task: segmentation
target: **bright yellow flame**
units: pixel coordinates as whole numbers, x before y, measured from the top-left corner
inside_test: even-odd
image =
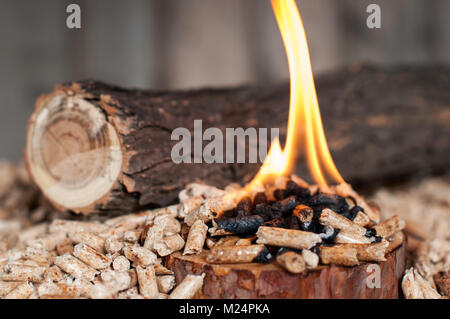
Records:
[[[272,5],[284,43],[288,60],[290,76],[290,100],[288,126],[285,148],[281,149],[278,139],[273,141],[266,159],[257,175],[248,186],[251,187],[256,184],[267,183],[282,175],[289,175],[294,171],[296,159],[302,149],[306,150],[307,161],[310,172],[315,182],[319,185],[327,185],[326,176],[330,177],[339,184],[344,182],[335,165],[328,148],[323,128],[314,82],[306,36],[299,12],[294,0],[271,0]]]

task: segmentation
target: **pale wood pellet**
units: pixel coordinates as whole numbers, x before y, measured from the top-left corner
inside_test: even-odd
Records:
[[[114,270],[119,271],[126,271],[130,269],[130,262],[126,257],[122,256],[118,256],[113,260],[113,264],[112,265]]]
[[[158,298],[159,294],[158,286],[155,272],[153,266],[149,266],[145,268],[138,266],[136,269],[139,286],[139,292],[146,298],[153,299]]]
[[[82,243],[87,245],[99,252],[101,253],[104,252],[105,244],[105,238],[103,238],[99,236],[89,232],[78,232],[74,233],[70,233],[68,237],[72,240],[73,244],[78,244]]]
[[[84,243],[80,243],[75,246],[74,249],[73,255],[86,264],[90,266],[95,269],[99,270],[107,268],[110,265],[111,261],[110,259]]]
[[[84,279],[88,281],[92,281],[97,273],[95,269],[89,266],[73,256],[69,255],[70,254],[66,254],[62,256],[57,256],[55,260],[55,264],[64,271],[69,274],[76,278],[80,278]]]
[[[187,275],[184,279],[172,292],[169,296],[170,299],[189,299],[193,297],[202,287],[205,274],[200,275]]]

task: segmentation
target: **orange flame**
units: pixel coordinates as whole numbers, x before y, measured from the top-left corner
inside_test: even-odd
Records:
[[[290,76],[290,103],[287,136],[285,146],[282,151],[278,138],[273,141],[267,156],[260,170],[248,187],[268,183],[277,177],[291,175],[295,167],[295,162],[300,150],[306,149],[307,162],[311,174],[315,182],[319,185],[327,185],[326,176],[331,177],[336,183],[344,183],[343,179],[336,168],[328,148],[322,124],[314,82],[306,36],[300,15],[294,0],[271,0],[272,5],[284,43],[288,60]]]

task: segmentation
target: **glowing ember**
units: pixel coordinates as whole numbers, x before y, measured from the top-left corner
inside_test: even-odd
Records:
[[[321,120],[312,71],[306,36],[299,12],[294,0],[270,0],[278,23],[285,47],[289,64],[290,78],[290,105],[287,136],[285,146],[282,151],[278,138],[273,141],[266,159],[257,175],[247,187],[251,189],[258,185],[271,183],[276,177],[290,175],[295,167],[295,162],[301,150],[306,149],[306,154],[309,170],[315,182],[319,185],[327,185],[326,177],[330,177],[337,183],[344,183],[343,179],[336,168],[328,148]]]

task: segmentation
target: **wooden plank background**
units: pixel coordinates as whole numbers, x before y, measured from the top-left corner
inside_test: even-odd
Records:
[[[0,156],[16,160],[22,157],[25,137],[25,127],[36,97],[41,93],[50,91],[55,83],[79,79],[92,78],[126,86],[165,88],[187,88],[203,86],[224,86],[248,83],[269,83],[287,79],[287,66],[280,36],[268,0],[52,0],[0,0]],[[353,62],[366,61],[390,65],[410,63],[450,63],[450,0],[304,0],[298,1],[308,37],[315,75],[338,68]],[[68,30],[65,26],[65,8],[70,3],[78,3],[82,9],[82,30]],[[370,30],[364,25],[367,17],[366,8],[369,3],[378,3],[382,9],[382,29]]]

